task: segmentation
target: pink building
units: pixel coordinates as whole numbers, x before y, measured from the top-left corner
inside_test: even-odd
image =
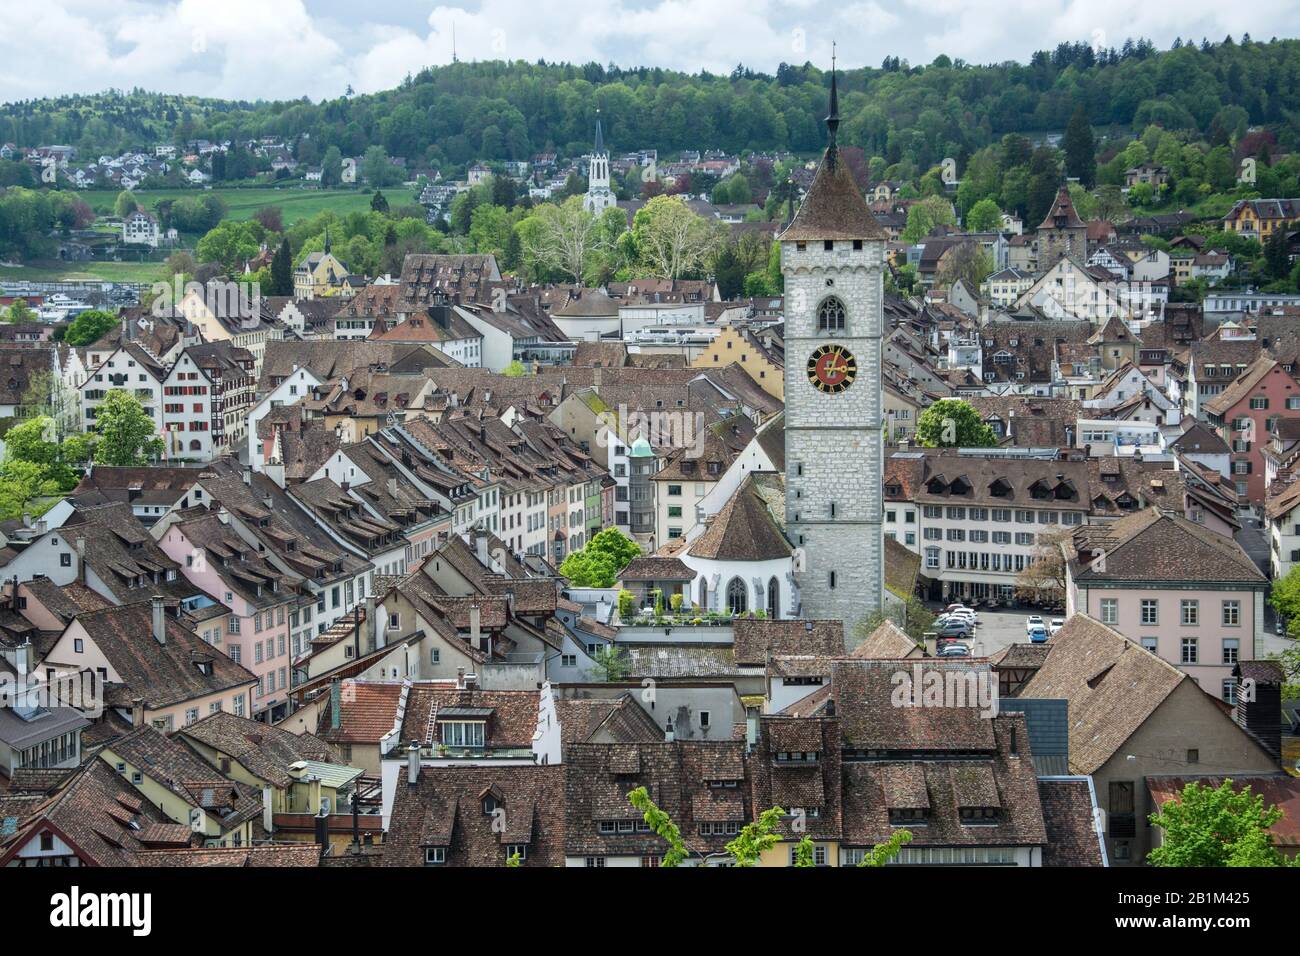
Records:
[[[1261,354],[1236,380],[1222,392],[1205,402],[1203,408],[1210,422],[1231,448],[1231,476],[1241,502],[1259,506],[1264,500],[1266,479],[1264,451],[1276,428],[1277,421],[1283,418],[1300,418],[1300,387],[1293,373],[1266,354]]]
[[[1067,613],[1087,613],[1190,675],[1204,691],[1231,703],[1235,701],[1232,671],[1238,661],[1253,660],[1263,632],[1265,596],[1270,583],[1236,542],[1174,513],[1152,508],[1110,523],[1084,526],[1073,535],[1074,557],[1067,562]]]
[[[253,693],[253,718],[277,721],[289,712],[292,677],[292,651],[289,638],[290,617],[304,598],[300,579],[284,574],[269,564],[224,520],[221,511],[171,519],[159,543],[165,553],[179,564],[187,580],[230,611],[228,615],[207,618],[195,628],[202,638],[259,678]]]

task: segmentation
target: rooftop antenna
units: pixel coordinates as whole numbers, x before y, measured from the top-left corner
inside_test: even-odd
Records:
[[[453,55],[452,60],[453,64],[458,62],[457,57],[456,51],[455,36],[455,26],[453,20],[452,27],[452,45],[453,49],[452,51]]]

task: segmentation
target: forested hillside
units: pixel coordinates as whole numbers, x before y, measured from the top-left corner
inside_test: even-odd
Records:
[[[410,161],[455,166],[474,160],[522,159],[546,148],[574,154],[588,145],[598,107],[613,148],[702,149],[815,152],[822,144],[827,74],[812,65],[782,66],[771,76],[739,67],[729,76],[575,65],[483,62],[426,69],[394,90],[370,95],[339,95],[321,102],[236,103],[136,91],[30,101],[0,106],[0,140],[26,147],[61,142],[93,154],[170,140],[247,138],[272,134],[295,142],[299,160],[314,164],[333,145],[345,155],[359,155],[375,143]],[[923,170],[946,156],[963,158],[1007,134],[1063,130],[1080,104],[1095,129],[1139,132],[1152,124],[1218,145],[1234,141],[1250,126],[1273,125],[1279,146],[1295,147],[1300,95],[1300,41],[1253,42],[1246,36],[1213,43],[1179,43],[1161,52],[1145,41],[1126,42],[1121,49],[1097,52],[1082,42],[1035,54],[1029,63],[974,66],[942,56],[924,68],[889,58],[878,68],[845,71],[841,78],[842,139],[885,161]]]

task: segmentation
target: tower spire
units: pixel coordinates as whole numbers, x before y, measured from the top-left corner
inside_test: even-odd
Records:
[[[595,153],[602,153],[604,148],[602,128],[600,118],[600,108],[596,109],[596,124],[594,149]]]
[[[840,121],[838,107],[836,60],[835,44],[833,41],[832,68],[832,76],[829,105],[829,112],[825,120],[829,135],[828,158],[834,156],[837,146],[837,132]]]

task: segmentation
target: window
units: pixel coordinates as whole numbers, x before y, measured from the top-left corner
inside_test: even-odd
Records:
[[[843,331],[845,327],[845,318],[846,312],[843,303],[837,298],[832,296],[822,301],[818,309],[818,331]]]
[[[1222,604],[1222,624],[1226,626],[1240,626],[1240,601],[1234,600],[1225,600]]]
[[[813,851],[814,864],[817,866],[825,866],[827,857],[826,852],[826,847],[821,845],[815,845]],[[790,865],[795,866],[797,850],[797,844],[790,847]]]
[[[446,847],[425,847],[425,865],[443,865],[446,861]]]
[[[576,666],[576,655],[572,654],[562,654],[562,667],[572,667]]]
[[[1117,623],[1118,619],[1118,599],[1101,599],[1100,606],[1101,620],[1103,624],[1113,625]]]
[[[1264,396],[1254,396],[1250,398],[1249,405],[1250,409],[1268,409],[1269,405],[1269,399]]]
[[[1140,642],[1142,647],[1146,650],[1154,654],[1157,653],[1157,638],[1153,637],[1142,637]]]
[[[933,547],[928,547],[925,552],[926,564],[927,569],[940,569],[940,549]]]
[[[605,858],[598,856],[589,856],[585,858],[584,865],[588,868],[605,868]]]
[[[527,844],[510,844],[506,846],[506,858],[510,859],[517,857],[521,862],[527,859]]]
[[[444,745],[460,747],[475,747],[480,748],[484,746],[484,732],[485,724],[480,721],[441,721],[441,741]]]
[[[1181,641],[1181,663],[1186,665],[1198,663],[1199,654],[1198,647],[1198,639],[1193,637],[1183,637]]]
[[[1236,690],[1237,684],[1235,679],[1231,678],[1224,678],[1221,683],[1221,699],[1230,704],[1236,705]]]
[[[726,591],[727,606],[730,613],[734,615],[744,614],[747,610],[747,594],[744,582],[738,577],[733,577],[728,583]]]
[[[60,553],[60,567],[71,567],[71,554],[67,553]]]
[[[1199,601],[1185,599],[1180,602],[1181,622],[1182,626],[1194,626],[1199,624]]]
[[[1233,638],[1224,638],[1222,641],[1222,651],[1221,660],[1223,664],[1232,665],[1238,664],[1239,656],[1239,639]]]
[[[1154,625],[1158,624],[1158,599],[1142,599],[1141,604],[1141,615],[1140,622],[1144,625]]]

